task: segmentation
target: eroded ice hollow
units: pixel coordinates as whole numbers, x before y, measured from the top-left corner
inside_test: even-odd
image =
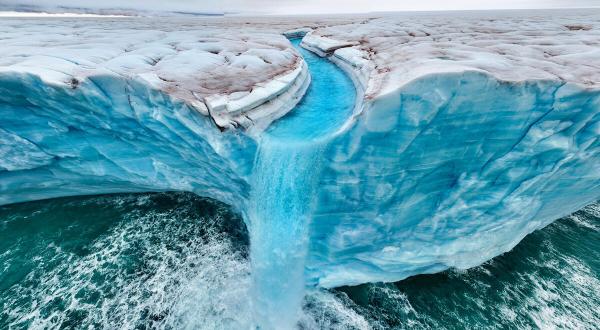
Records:
[[[331,60],[349,74],[357,91],[337,69],[327,73],[342,94],[320,90],[305,94],[310,80],[306,63],[330,63],[321,58],[302,59],[285,38],[272,32],[219,28],[181,31],[128,21],[129,28],[106,21],[81,26],[76,22],[39,22],[1,21],[5,33],[0,52],[0,204],[63,196],[115,192],[185,190],[226,202],[243,214],[250,233],[257,320],[263,327],[291,326],[305,287],[331,287],[377,281],[396,281],[415,274],[437,272],[449,267],[470,268],[510,249],[527,234],[600,198],[600,100],[598,50],[599,40],[596,26],[538,20],[539,29],[521,21],[466,19],[427,22],[425,17],[413,22],[384,18],[356,23],[354,27],[336,26],[314,30],[304,38],[303,46]],[[304,107],[317,94],[323,108]],[[78,35],[63,33],[77,24]],[[312,70],[314,88],[321,72]],[[341,106],[349,100],[352,104],[357,94],[356,106]]]

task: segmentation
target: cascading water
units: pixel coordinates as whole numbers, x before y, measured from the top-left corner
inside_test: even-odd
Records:
[[[254,191],[250,202],[255,206],[250,214],[252,239],[251,249],[253,277],[254,281],[253,296],[257,305],[255,309],[260,323],[264,327],[270,325],[276,328],[288,328],[293,326],[294,314],[299,311],[304,293],[304,262],[308,240],[307,225],[310,219],[312,189],[315,179],[314,172],[318,172],[317,152],[312,146],[302,145],[291,146],[264,138],[256,168]]]
[[[350,115],[354,105],[356,92],[350,79],[333,63],[299,47],[300,39],[296,39],[291,42],[299,49],[308,65],[313,80],[304,98],[292,112],[272,125],[259,140],[259,150],[254,168],[251,196],[246,216],[250,234],[253,284],[253,295],[256,324],[262,329],[274,328],[284,329],[293,327],[298,319],[305,288],[304,273],[304,263],[307,251],[312,204],[321,168],[320,153],[335,131]]]

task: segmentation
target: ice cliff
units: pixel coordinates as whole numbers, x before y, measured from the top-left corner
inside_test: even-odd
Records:
[[[420,273],[433,273],[450,267],[469,268],[509,250],[527,234],[598,199],[600,195],[600,68],[598,18],[592,14],[573,13],[559,16],[554,12],[534,23],[526,12],[504,17],[498,14],[426,15],[402,19],[387,17],[372,19],[353,24],[328,27],[308,33],[302,42],[307,48],[329,58],[352,76],[356,86],[364,93],[364,101],[325,152],[327,168],[320,179],[320,190],[310,230],[317,235],[311,242],[308,274],[319,285],[330,287],[374,281],[391,281]]]
[[[283,22],[276,18],[263,18],[270,26],[241,31],[239,27],[256,26],[257,21],[188,21],[158,29],[148,21],[35,21],[7,20],[0,23],[5,32],[0,54],[0,204],[61,196],[128,191],[187,190],[228,203],[244,214],[252,240],[253,266],[262,276],[254,285],[259,305],[274,311],[289,302],[293,307],[262,323],[266,328],[292,316],[304,286],[330,287],[376,281],[394,281],[416,274],[474,266],[510,249],[527,234],[600,198],[600,34],[598,16],[588,12],[554,13],[539,16],[523,13],[508,16],[466,15],[366,18],[324,27],[299,18]],[[302,45],[335,63],[350,75],[356,89],[337,83],[310,91],[307,64],[279,33],[292,28],[289,35],[305,35]],[[315,84],[334,73],[310,66]],[[344,102],[357,95],[355,107]],[[265,320],[277,313],[266,311]]]

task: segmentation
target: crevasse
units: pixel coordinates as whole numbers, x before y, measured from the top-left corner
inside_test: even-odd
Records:
[[[0,204],[62,196],[115,192],[179,190],[191,191],[229,203],[244,215],[250,233],[257,321],[263,327],[291,326],[305,286],[332,287],[366,282],[399,280],[415,274],[436,272],[450,267],[469,268],[511,249],[527,234],[600,198],[600,91],[573,84],[547,80],[505,82],[479,71],[427,74],[361,104],[358,112],[339,107],[337,101],[302,110],[302,104],[262,134],[252,137],[238,131],[220,132],[211,121],[184,104],[139,82],[110,75],[89,77],[74,88],[47,84],[34,74],[0,73]],[[312,71],[315,93],[307,92],[303,105],[320,93],[333,93],[327,85],[316,87],[317,76],[325,72]],[[354,102],[351,84],[342,96]],[[343,83],[343,78],[334,78],[332,84]]]

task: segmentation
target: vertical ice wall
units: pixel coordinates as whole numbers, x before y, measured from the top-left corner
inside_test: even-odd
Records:
[[[112,75],[90,77],[75,88],[49,85],[36,76],[28,74],[10,75],[0,75],[0,134],[2,138],[0,145],[0,204],[63,196],[121,192],[179,190],[192,191],[224,201],[237,208],[249,189],[243,177],[250,171],[256,146],[247,136],[233,132],[221,133],[207,117],[199,115],[191,108],[137,81]]]
[[[552,81],[502,82],[482,72],[466,72],[427,75],[369,103],[350,129],[336,139],[324,153],[327,165],[319,184],[319,196],[311,229],[310,260],[307,265],[313,283],[328,287],[372,281],[395,281],[415,274],[436,272],[451,267],[465,268],[477,265],[512,248],[527,234],[600,198],[600,92],[575,85]]]

